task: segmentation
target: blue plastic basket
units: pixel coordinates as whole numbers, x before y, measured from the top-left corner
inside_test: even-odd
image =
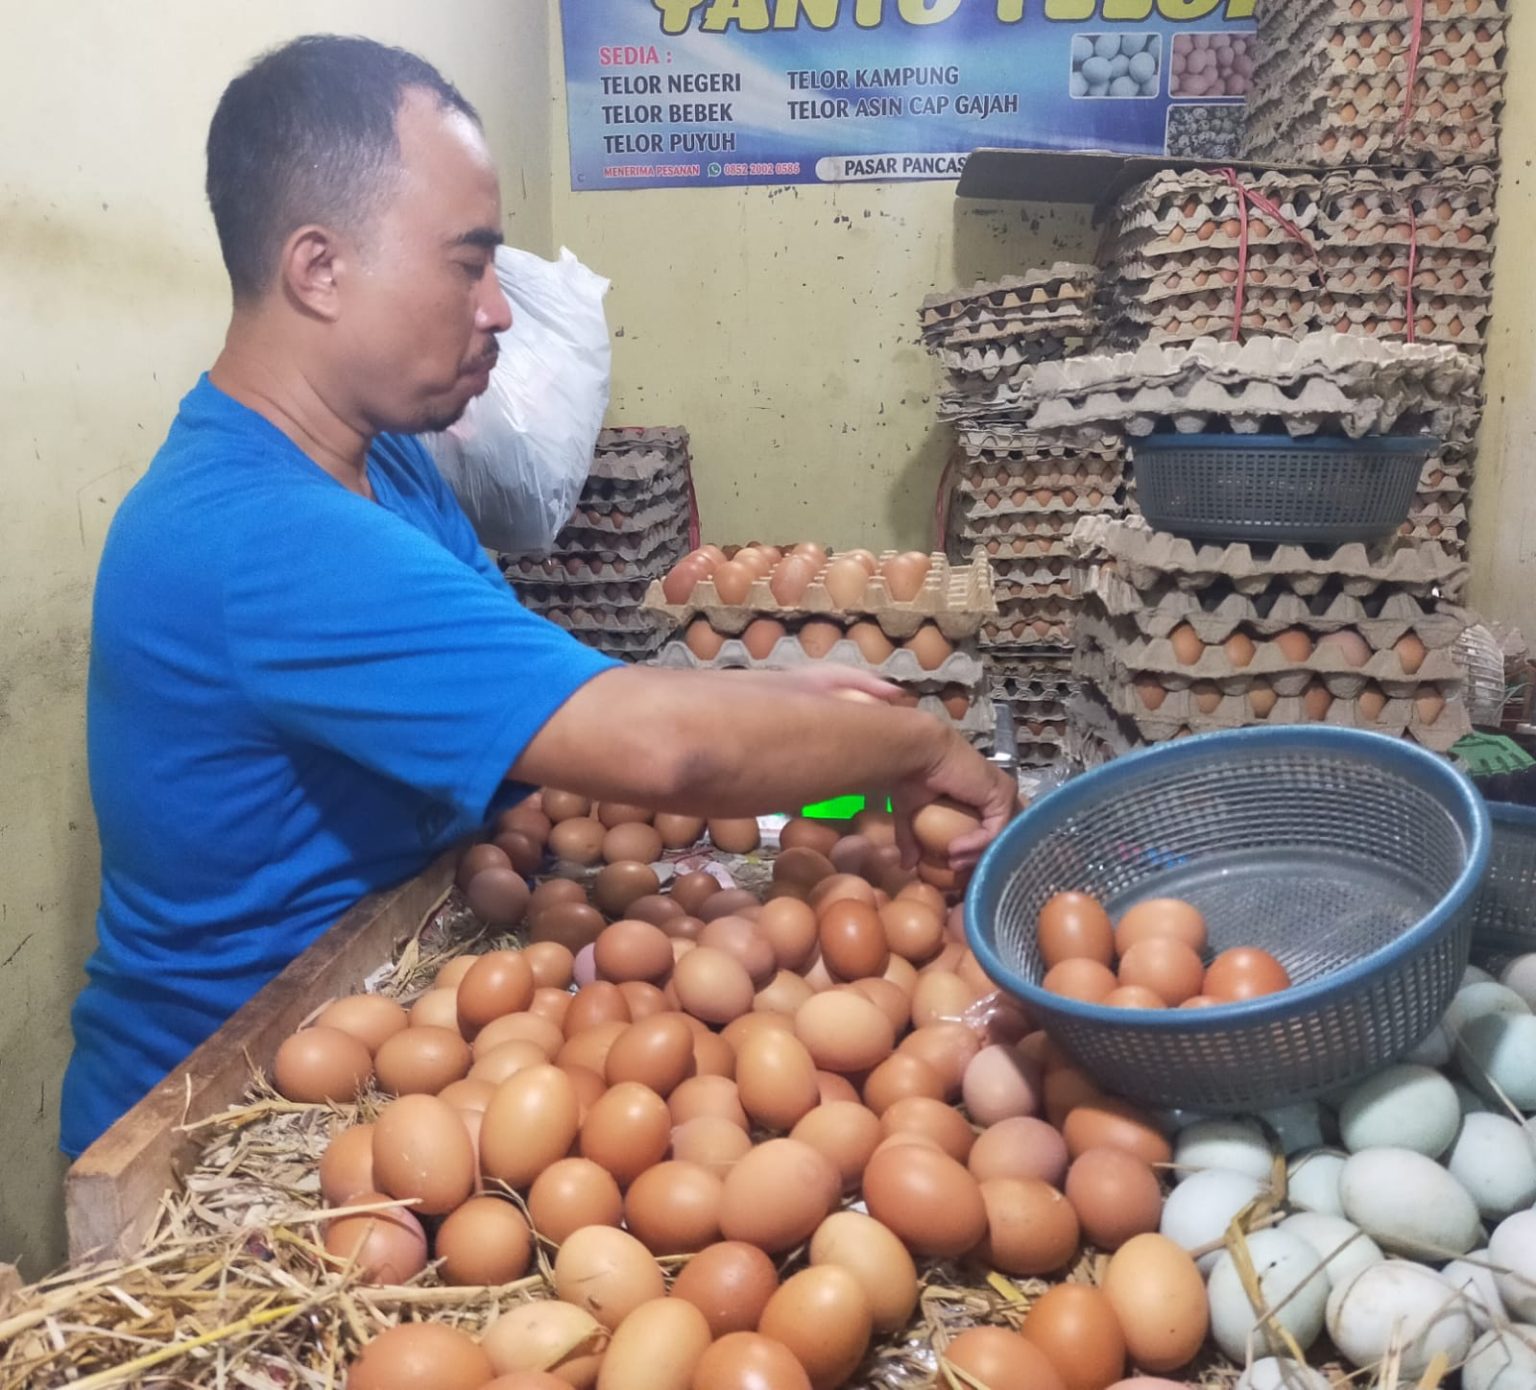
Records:
[[[1439,448],[1436,440],[1422,436],[1383,436],[1358,439],[1277,435],[1166,434],[1137,439],[1132,449],[1138,501],[1150,526],[1196,540],[1321,544],[1367,542],[1392,536],[1409,516],[1424,464]]]
[[[1487,873],[1472,903],[1473,949],[1479,954],[1506,957],[1536,951],[1536,808],[1503,803],[1490,803],[1491,843]]]
[[[1107,1089],[1150,1104],[1218,1111],[1247,1110],[1320,1093],[1367,1073],[1408,1051],[1438,1022],[1469,960],[1472,918],[1466,909],[1486,869],[1490,839],[1488,810],[1467,779],[1447,762],[1407,741],[1328,725],[1217,732],[1119,758],[1046,796],[1006,829],[982,859],[966,905],[967,935],[987,974],[1023,999],[1053,1038]],[[1238,1004],[1188,1011],[1131,1011],[1081,1003],[1044,991],[1035,928],[1039,909],[1054,892],[1091,892],[1115,919],[1139,899],[1168,896],[1192,901],[1208,918],[1212,953],[1237,945],[1263,947],[1283,961],[1294,983],[1285,993]]]

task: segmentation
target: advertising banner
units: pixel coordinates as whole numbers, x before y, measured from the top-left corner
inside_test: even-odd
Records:
[[[561,0],[574,190],[958,178],[968,151],[980,147],[1095,150],[1217,158],[1230,154],[1252,71],[1253,0]]]

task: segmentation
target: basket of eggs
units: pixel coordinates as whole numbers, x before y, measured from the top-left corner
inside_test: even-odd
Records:
[[[1469,960],[1472,898],[1488,864],[1489,813],[1468,780],[1447,762],[1408,741],[1323,725],[1231,731],[1184,739],[1121,758],[1045,796],[1003,831],[981,862],[966,903],[967,935],[987,974],[1026,1003],[1051,1038],[1104,1087],[1154,1105],[1216,1111],[1260,1108],[1326,1092],[1410,1051],[1438,1022]]]

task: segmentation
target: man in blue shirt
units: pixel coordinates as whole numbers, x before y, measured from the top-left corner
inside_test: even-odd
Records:
[[[98,572],[88,703],[89,769],[103,852],[99,942],[73,1015],[76,1045],[63,1088],[62,1148],[76,1155],[362,895],[408,877],[531,785],[552,784],[588,795],[721,816],[755,815],[854,787],[891,787],[902,819],[939,794],[978,808],[985,828],[954,848],[956,863],[971,861],[1013,808],[1013,785],[942,724],[912,710],[828,698],[838,686],[883,688],[835,667],[803,676],[670,672],[615,664],[522,608],[478,544],[467,519],[413,434],[447,427],[485,387],[511,313],[492,269],[502,221],[499,185],[473,107],[426,62],[365,40],[315,36],[270,53],[227,88],[209,130],[208,192],[235,301],[224,351],[184,400],[165,443],[114,519]]]

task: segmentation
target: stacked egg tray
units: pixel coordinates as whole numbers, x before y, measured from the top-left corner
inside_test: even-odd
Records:
[[[1244,293],[1241,331],[1294,338],[1325,330],[1396,340],[1441,343],[1479,354],[1485,349],[1491,306],[1497,174],[1486,168],[1384,174],[1369,170],[1239,175],[1240,185],[1276,210],[1286,227],[1220,173],[1164,171],[1127,192],[1114,212],[1104,244],[1099,347],[1133,348],[1144,343],[1189,343],[1202,336],[1231,336],[1240,284]]]
[[[827,591],[827,565],[816,573],[797,603],[783,605],[774,596],[767,579],[756,580],[740,603],[725,603],[711,578],[699,579],[685,603],[668,603],[659,580],[648,585],[643,613],[673,636],[654,659],[654,665],[675,669],[746,669],[791,670],[824,660],[859,667],[905,688],[910,703],[946,721],[973,741],[990,747],[996,716],[987,693],[986,673],[975,652],[978,631],[997,614],[990,568],[979,553],[964,565],[939,552],[929,556],[929,570],[915,598],[902,601],[891,596],[881,569],[900,552],[890,551],[877,556],[880,567],[856,602],[840,603]]]
[[[1244,141],[1244,157],[1279,162],[1331,165],[1367,163],[1494,163],[1499,153],[1509,0],[1261,0],[1256,12],[1256,56]]]
[[[600,433],[592,469],[572,517],[548,557],[502,557],[502,567],[524,605],[566,628],[585,642],[613,656],[639,661],[655,655],[665,637],[664,628],[642,607],[646,591],[656,577],[666,572],[687,549],[691,516],[689,435],[682,429],[608,429]]]
[[[1347,545],[1320,555],[1303,547],[1197,544],[1154,531],[1138,520],[1087,522],[1074,533],[1075,579],[1083,600],[1073,671],[1083,688],[1073,705],[1074,720],[1085,727],[1078,743],[1098,742],[1117,754],[1134,745],[1245,725],[1320,722],[1411,737],[1436,751],[1446,751],[1470,730],[1464,699],[1465,674],[1454,647],[1472,619],[1436,596],[1463,577],[1463,562],[1436,544]]]

